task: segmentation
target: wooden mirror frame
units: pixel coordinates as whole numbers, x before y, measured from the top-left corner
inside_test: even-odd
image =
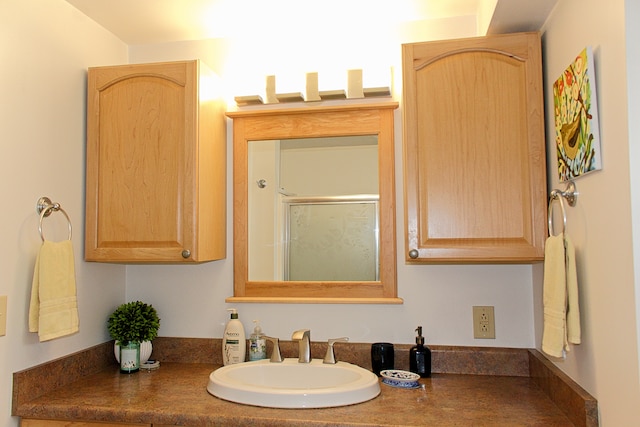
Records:
[[[228,112],[227,116],[233,119],[234,215],[234,295],[226,299],[227,302],[285,303],[370,303],[401,304],[403,300],[397,297],[396,272],[396,246],[394,156],[394,111],[398,106],[397,102],[346,104],[312,107],[256,109]],[[378,135],[379,198],[380,276],[378,281],[249,281],[248,272],[248,141],[344,136]]]

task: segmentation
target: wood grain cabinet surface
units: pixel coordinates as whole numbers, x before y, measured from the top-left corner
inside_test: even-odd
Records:
[[[169,427],[168,425],[152,424],[126,423],[104,422],[79,421],[65,420],[46,420],[25,418],[21,420],[21,427]],[[171,426],[174,427],[188,427],[186,426]]]
[[[21,420],[21,427],[153,427],[149,424],[114,423],[112,422],[96,422],[64,420],[50,420],[30,419],[26,418]]]
[[[21,427],[169,427],[168,425],[152,424],[127,423],[105,422],[78,421],[68,420],[45,420],[39,419],[23,418],[20,423]],[[186,426],[172,426],[175,427],[188,427]]]
[[[535,262],[543,259],[546,230],[546,174],[541,49],[539,33],[520,33],[467,39],[407,44],[403,45],[404,135],[406,238],[405,255],[407,262]]]
[[[216,76],[197,60],[89,68],[88,74],[88,90],[85,259],[89,261],[116,262],[200,262],[221,259],[226,255],[226,123],[224,103],[215,93]]]

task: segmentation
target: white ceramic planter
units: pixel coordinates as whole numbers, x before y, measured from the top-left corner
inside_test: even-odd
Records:
[[[140,345],[140,363],[141,365],[146,362],[149,358],[152,352],[152,341],[143,341]],[[116,343],[114,343],[114,354],[117,361],[120,362],[120,346]]]

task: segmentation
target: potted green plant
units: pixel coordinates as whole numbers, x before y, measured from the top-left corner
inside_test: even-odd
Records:
[[[107,323],[109,335],[115,340],[114,347],[114,353],[118,361],[121,362],[121,370],[123,368],[120,355],[121,349],[125,347],[135,349],[137,346],[139,353],[139,363],[145,363],[151,354],[152,348],[151,341],[157,336],[160,325],[160,319],[155,308],[150,304],[137,301],[121,304],[109,317]],[[137,366],[132,369],[137,370]]]

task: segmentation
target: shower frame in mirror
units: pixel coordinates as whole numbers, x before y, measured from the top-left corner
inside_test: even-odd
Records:
[[[400,304],[404,301],[397,296],[396,271],[395,184],[394,173],[394,112],[399,103],[387,102],[309,106],[296,108],[282,107],[259,108],[227,112],[227,116],[233,119],[234,215],[234,295],[225,300],[228,302],[275,303],[323,303]],[[249,281],[248,237],[248,141],[344,136],[377,135],[378,139],[380,254],[380,276],[378,281]]]

